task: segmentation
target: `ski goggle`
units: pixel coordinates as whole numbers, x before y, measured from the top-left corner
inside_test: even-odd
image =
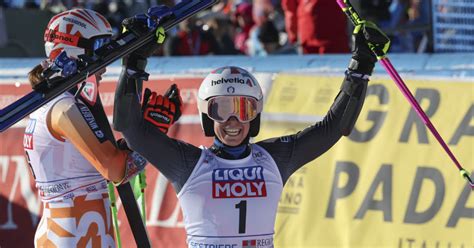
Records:
[[[101,47],[111,42],[111,37],[107,36],[105,37],[103,37],[95,38],[93,42],[93,51],[95,51]]]
[[[261,111],[262,107],[260,103],[256,99],[252,97],[242,96],[218,96],[212,98],[208,100],[207,109],[207,115],[213,120],[221,123],[226,121],[233,116],[237,118],[240,122],[245,123],[249,122],[256,118]]]

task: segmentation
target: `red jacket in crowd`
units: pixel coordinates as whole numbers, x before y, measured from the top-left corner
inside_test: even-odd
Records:
[[[349,52],[349,43],[347,31],[347,22],[346,17],[339,7],[335,0],[282,0],[282,6],[284,10],[285,18],[286,30],[288,34],[289,41],[292,43],[299,41],[304,54],[344,53]]]

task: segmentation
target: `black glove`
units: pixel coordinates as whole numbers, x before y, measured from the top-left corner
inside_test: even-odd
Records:
[[[353,36],[352,59],[349,65],[349,71],[366,75],[371,75],[376,62],[385,56],[388,51],[390,44],[390,40],[374,23],[367,21],[363,21],[354,28]]]
[[[138,71],[144,71],[147,62],[147,58],[154,54],[160,45],[164,42],[165,36],[165,32],[162,27],[158,27],[161,22],[173,14],[168,7],[164,5],[159,5],[148,9],[147,14],[136,15],[133,17],[127,18],[122,21],[122,25],[124,29],[139,36],[147,35],[151,31],[156,29],[156,40],[153,40],[139,48],[128,56],[124,57],[123,64],[129,68]]]
[[[174,122],[178,121],[182,114],[183,103],[182,99],[180,95],[180,91],[176,84],[172,84],[165,93],[164,96],[168,98],[170,101],[171,102],[175,104],[176,108],[175,114],[174,117]]]

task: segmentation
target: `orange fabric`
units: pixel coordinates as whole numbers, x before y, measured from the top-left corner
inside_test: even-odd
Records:
[[[37,238],[35,241],[35,247],[85,247],[90,244],[94,247],[115,247],[113,228],[111,221],[110,204],[107,194],[92,194],[75,197],[74,199],[47,203],[44,206],[43,218],[38,227],[37,232]]]

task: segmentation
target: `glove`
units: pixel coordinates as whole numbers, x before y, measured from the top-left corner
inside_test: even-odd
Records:
[[[129,148],[125,139],[121,138],[121,139],[117,140],[117,147],[121,150],[126,151],[127,155],[125,163],[126,168],[125,169],[125,173],[124,177],[121,181],[116,183],[114,181],[114,185],[117,186],[126,183],[132,179],[132,178],[143,170],[148,162],[147,161],[144,157],[137,153],[133,151]]]
[[[354,28],[353,36],[352,59],[349,65],[349,69],[350,71],[366,75],[371,75],[376,62],[386,56],[390,46],[390,40],[375,24],[369,21],[363,21]]]
[[[181,115],[182,111],[182,100],[179,94],[179,90],[174,83],[167,91],[164,96],[159,95],[155,92],[151,92],[148,88],[145,90],[143,103],[142,108],[144,111],[144,119],[155,126],[159,128],[163,133],[167,133],[169,127],[179,119]]]
[[[178,121],[180,117],[182,114],[182,110],[183,102],[180,93],[180,91],[176,84],[172,84],[165,93],[164,95],[173,103],[175,104],[176,108],[175,116],[174,117],[174,122]]]
[[[77,73],[77,63],[75,59],[71,58],[68,57],[67,53],[63,50],[55,59],[52,63],[48,65],[48,68],[43,71],[42,76],[44,78],[50,78],[52,75],[57,74],[62,77],[68,77]]]
[[[116,186],[127,183],[132,178],[142,171],[145,167],[148,162],[145,158],[136,152],[131,151],[133,152],[128,152],[125,163],[125,174],[123,178],[120,182],[114,183],[115,187]]]
[[[165,31],[163,27],[159,27],[159,24],[168,17],[170,17],[173,13],[170,8],[164,5],[159,5],[148,9],[147,14],[140,14],[133,17],[124,19],[122,22],[122,26],[124,27],[124,31],[128,30],[128,31],[132,32],[138,36],[142,36],[147,34],[156,28],[156,40],[151,41],[138,49],[128,56],[124,57],[123,63],[128,66],[128,67],[137,71],[143,71],[146,66],[146,59],[152,55],[157,49],[159,44],[163,43],[165,39]]]

